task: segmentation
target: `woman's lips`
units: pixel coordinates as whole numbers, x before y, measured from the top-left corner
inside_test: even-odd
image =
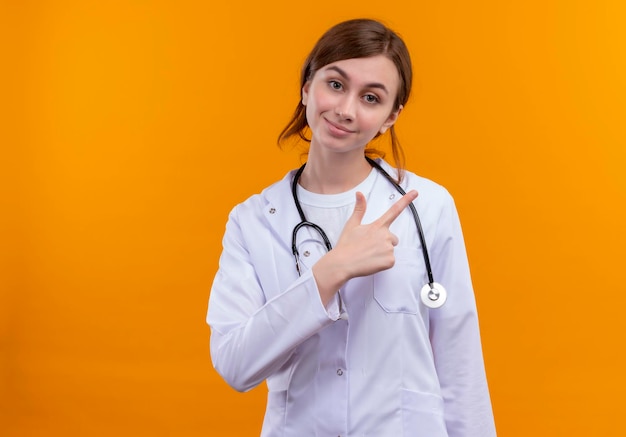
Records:
[[[356,132],[345,127],[335,123],[325,118],[323,119],[326,121],[329,126],[330,131],[335,134],[341,136],[345,136],[347,135]]]

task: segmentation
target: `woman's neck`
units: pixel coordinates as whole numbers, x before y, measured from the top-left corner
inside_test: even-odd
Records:
[[[335,194],[344,192],[353,188],[366,179],[372,168],[365,158],[362,150],[353,152],[332,154],[323,157],[310,151],[305,169],[302,174],[299,182],[302,187],[311,192],[322,194]]]

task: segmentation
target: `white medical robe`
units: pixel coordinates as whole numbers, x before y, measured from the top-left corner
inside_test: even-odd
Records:
[[[298,277],[291,247],[292,229],[300,220],[291,195],[292,171],[280,181],[235,207],[230,214],[223,240],[223,252],[210,295],[207,321],[211,328],[211,356],[216,369],[235,390],[246,391],[266,380],[269,391],[262,433],[264,437],[352,436],[397,437],[495,437],[495,429],[483,362],[476,307],[462,232],[453,199],[444,188],[426,179],[407,172],[401,184],[406,191],[416,189],[420,195],[414,202],[421,219],[435,280],[448,289],[448,300],[440,309],[428,309],[420,301],[419,292],[428,279],[413,217],[407,208],[389,227],[399,239],[394,267],[370,276],[350,279],[341,290],[344,314],[340,316],[337,298],[326,309],[322,304],[310,268],[325,252],[318,234],[307,227],[300,231],[298,245],[304,272]],[[380,176],[371,191],[363,224],[379,218],[401,196],[389,182]],[[389,173],[396,173],[386,162],[379,161]]]

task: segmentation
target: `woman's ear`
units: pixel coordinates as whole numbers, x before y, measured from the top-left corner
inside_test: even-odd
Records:
[[[307,81],[302,88],[302,99],[301,101],[303,106],[306,106],[307,104],[308,97],[310,86],[310,81]]]
[[[383,124],[379,130],[380,134],[384,134],[389,128],[393,126],[404,106],[400,105],[399,108],[391,113],[388,118]]]

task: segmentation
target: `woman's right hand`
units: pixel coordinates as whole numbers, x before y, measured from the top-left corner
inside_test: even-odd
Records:
[[[391,224],[410,203],[416,199],[418,195],[417,191],[413,190],[403,196],[379,218],[371,223],[365,225],[361,224],[367,207],[365,197],[361,192],[356,192],[356,203],[352,214],[347,221],[335,247],[317,262],[312,269],[320,294],[323,304],[326,305],[339,289],[351,278],[370,275],[390,268],[395,264],[394,246],[398,244],[398,238],[389,229]]]

